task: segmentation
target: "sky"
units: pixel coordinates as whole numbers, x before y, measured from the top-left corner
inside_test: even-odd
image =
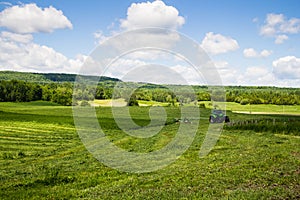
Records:
[[[114,41],[117,36],[126,32],[149,27],[156,27],[171,30],[171,32],[147,32],[130,34],[133,38],[125,43],[121,42],[123,49],[129,49],[133,46],[151,45],[169,50],[178,42],[178,38],[188,38],[199,46],[208,56],[214,65],[223,85],[245,85],[291,87],[300,87],[300,0],[294,0],[225,0],[167,0],[145,1],[121,0],[104,1],[92,0],[84,1],[50,0],[52,1],[39,0],[33,1],[28,0],[24,1],[0,1],[0,71],[6,70],[32,72],[63,73],[77,73],[98,74],[88,66],[96,66],[99,61],[90,56],[102,45]],[[199,76],[177,55],[170,55],[169,51],[145,50],[135,51],[119,57],[113,62],[107,71],[101,69],[101,74],[126,79],[126,74],[133,74],[140,78],[149,68],[149,74],[168,74],[166,66],[180,74],[188,83],[197,84],[203,84],[207,74]],[[133,68],[141,67],[140,73],[131,73]],[[151,70],[149,63],[155,63]]]

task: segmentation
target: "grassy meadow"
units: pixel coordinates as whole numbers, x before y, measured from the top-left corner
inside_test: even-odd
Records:
[[[251,105],[251,104],[246,105],[242,105],[238,103],[232,102],[227,102],[225,103],[226,107],[226,110],[238,113],[253,114],[267,114],[286,115],[300,115],[300,105],[283,105],[263,104],[255,104]],[[206,108],[211,108],[212,110],[213,106],[210,101],[202,101],[198,103],[200,103],[204,104]],[[219,105],[218,104],[222,106],[222,104],[225,104],[220,102],[215,104]]]
[[[238,113],[253,114],[266,114],[289,115],[300,115],[300,105],[285,105],[263,104],[254,104],[242,105],[238,103],[232,102],[226,102],[225,104],[226,106],[226,110]],[[118,106],[118,105],[122,106],[126,105],[126,103],[124,99],[115,99],[113,100],[94,100],[89,103],[93,105],[94,106],[100,106],[105,107],[115,105],[113,106]],[[138,100],[139,106],[161,106],[165,107],[170,105],[169,103],[165,102],[150,101]],[[214,105],[209,101],[200,101],[196,104],[204,104],[206,108],[213,109]],[[219,102],[214,104],[218,105],[222,108],[224,107],[224,103],[220,102]],[[192,102],[184,105],[193,106],[194,102]],[[174,105],[179,106],[178,102]]]
[[[296,131],[287,134],[283,131],[276,132],[266,129],[260,129],[256,130],[225,127],[214,149],[205,158],[199,158],[199,152],[209,125],[208,123],[209,109],[201,108],[200,113],[200,125],[193,142],[189,149],[171,165],[157,171],[146,173],[129,173],[121,172],[103,165],[88,152],[78,136],[73,122],[72,107],[68,106],[60,106],[53,103],[39,101],[26,103],[0,103],[0,199],[147,199],[300,199],[300,134]],[[180,117],[178,107],[165,107],[167,114],[167,123],[160,133],[147,139],[138,139],[125,134],[115,125],[110,106],[95,108],[101,125],[107,136],[118,146],[126,150],[146,153],[160,149],[173,139],[180,124],[172,123],[172,119]],[[251,121],[259,119],[274,119],[299,124],[300,116],[252,115],[231,112],[229,107],[228,114],[232,120]],[[130,107],[130,113],[134,121],[143,127],[149,123],[149,107]],[[244,109],[239,111],[249,111]]]

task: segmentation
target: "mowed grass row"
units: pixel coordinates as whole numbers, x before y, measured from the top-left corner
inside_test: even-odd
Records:
[[[211,110],[201,109],[201,115],[200,126],[190,147],[178,160],[167,167],[150,173],[136,174],[122,172],[109,168],[98,161],[86,150],[79,137],[74,126],[71,108],[40,103],[30,103],[14,104],[0,103],[0,199],[143,199],[284,199],[295,199],[300,198],[300,137],[293,135],[285,135],[281,133],[263,132],[257,132],[250,130],[224,130],[213,150],[205,158],[199,158],[199,152],[209,124],[207,118]],[[96,110],[100,123],[108,138],[118,146],[126,150],[146,153],[160,149],[173,139],[180,124],[171,123],[174,118],[180,117],[178,108],[167,107],[167,124],[160,133],[150,138],[142,139],[129,136],[120,130],[113,118],[111,108],[97,108]],[[149,108],[130,107],[130,113],[136,123],[144,126],[149,124]],[[235,120],[245,120],[258,117],[254,115],[242,115],[229,112],[230,117]]]
[[[53,149],[57,148],[63,144],[67,145],[66,141],[74,136],[73,131],[74,133],[74,128],[72,129],[52,125],[52,126],[36,123],[38,122],[23,122],[15,123],[17,122],[6,123],[0,122],[0,138],[1,150],[2,154],[9,155],[9,150],[11,149],[15,150],[19,150],[19,154],[25,155],[22,150],[30,149],[34,152],[37,148],[39,150],[34,153],[38,153],[38,151],[46,146]]]

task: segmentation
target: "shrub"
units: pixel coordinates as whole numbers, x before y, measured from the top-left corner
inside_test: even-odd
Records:
[[[205,104],[204,103],[200,103],[199,106],[199,108],[206,108]]]
[[[249,104],[249,99],[242,99],[240,102],[241,105],[245,105]]]
[[[87,102],[89,101],[83,100],[80,105],[83,106],[89,106],[91,105]]]
[[[136,101],[136,96],[132,95],[129,100],[127,104],[129,106],[139,106],[137,99]]]

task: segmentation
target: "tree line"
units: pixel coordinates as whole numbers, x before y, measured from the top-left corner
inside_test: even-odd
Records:
[[[227,91],[226,94],[226,100],[229,102],[234,102],[242,104],[240,105],[255,104],[265,104],[286,105],[300,105],[300,89],[296,88],[251,88],[249,89],[232,89]]]
[[[69,106],[83,100],[88,101],[96,99],[102,99],[123,98],[127,100],[129,105],[137,105],[138,100],[166,102],[174,106],[176,103],[183,104],[200,101],[208,101],[212,100],[217,101],[225,101],[224,93],[226,97],[226,101],[239,103],[243,105],[250,104],[264,104],[287,105],[300,105],[300,89],[294,88],[251,87],[227,87],[225,92],[223,93],[211,95],[212,92],[205,86],[195,86],[192,93],[186,87],[188,86],[180,86],[168,87],[159,85],[147,84],[129,83],[116,87],[117,82],[109,81],[103,81],[94,86],[90,84],[80,83],[74,87],[74,83],[70,82],[57,83],[57,82],[44,83],[28,82],[17,80],[2,80],[0,83],[0,102],[24,102],[40,100],[49,101],[64,105]]]

